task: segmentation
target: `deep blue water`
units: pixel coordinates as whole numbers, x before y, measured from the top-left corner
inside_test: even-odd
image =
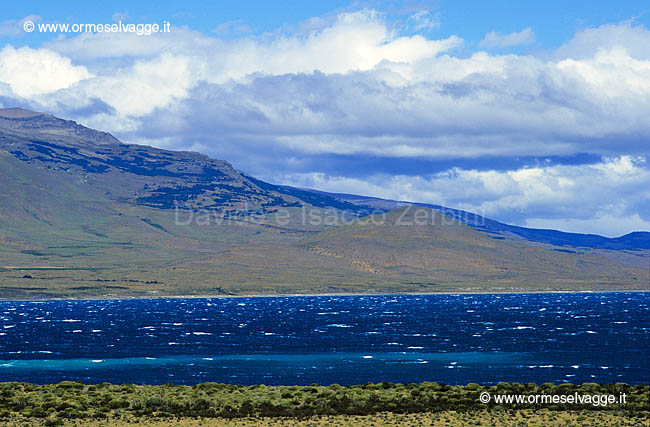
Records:
[[[624,382],[632,384],[650,384],[650,293],[597,293],[589,294],[536,294],[353,296],[68,301],[26,302],[0,302],[0,381],[24,381],[43,383],[76,380],[87,382],[190,384],[209,381],[243,384],[353,384],[384,381],[403,382],[433,381],[452,384],[473,382],[492,384],[502,381],[533,382]]]

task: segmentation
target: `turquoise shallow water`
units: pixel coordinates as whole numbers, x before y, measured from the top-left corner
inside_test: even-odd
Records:
[[[42,359],[2,361],[0,368],[22,369],[27,371],[36,369],[42,371],[53,370],[122,368],[126,366],[134,367],[139,366],[146,368],[177,365],[188,366],[199,364],[208,366],[212,365],[221,366],[242,362],[292,364],[296,366],[303,364],[310,365],[340,361],[347,363],[362,363],[366,361],[371,364],[370,359],[377,359],[386,363],[407,364],[411,363],[420,364],[435,362],[445,363],[450,369],[460,361],[465,364],[495,364],[529,360],[529,355],[525,353],[414,353],[399,352],[401,353],[377,353],[373,354],[359,353],[329,353],[294,355],[288,354],[278,355],[274,354],[260,355],[249,354],[245,355],[181,356],[161,357],[142,357],[111,359]]]
[[[0,381],[16,380],[43,383],[73,379],[87,382],[192,383],[211,381],[246,384],[262,383],[273,384],[348,384],[383,381],[406,382],[433,381],[456,384],[475,382],[490,384],[501,381],[546,382],[609,382],[650,383],[650,355],[650,293],[607,293],[595,294],[440,295],[252,298],[90,301],[0,302]]]

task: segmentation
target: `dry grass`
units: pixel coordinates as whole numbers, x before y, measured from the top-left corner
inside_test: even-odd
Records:
[[[538,410],[500,411],[489,411],[463,412],[449,411],[433,413],[407,414],[383,413],[370,416],[330,416],[314,417],[301,420],[290,418],[249,418],[232,420],[200,418],[171,418],[158,420],[128,419],[113,419],[101,421],[84,421],[66,420],[64,426],[117,427],[137,425],[155,427],[175,426],[188,427],[230,426],[247,427],[258,426],[262,427],[281,426],[330,426],[334,427],[343,426],[442,426],[455,427],[475,425],[506,427],[511,426],[599,426],[650,426],[650,419],[630,416],[623,413],[614,413],[602,411],[560,411]],[[5,427],[32,426],[45,426],[47,421],[21,418],[5,420]]]

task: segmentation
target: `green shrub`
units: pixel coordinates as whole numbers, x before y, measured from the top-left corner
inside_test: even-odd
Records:
[[[48,416],[48,414],[46,410],[39,406],[37,406],[29,409],[27,413],[29,417],[40,418],[44,418]]]
[[[6,418],[17,412],[26,417],[40,420],[67,419],[153,417],[160,419],[167,417],[220,417],[227,418],[269,416],[300,417],[339,415],[369,415],[383,412],[406,413],[437,412],[451,410],[462,412],[481,410],[501,410],[511,413],[516,411],[541,409],[542,405],[498,406],[481,404],[477,397],[483,390],[492,393],[542,394],[599,393],[613,394],[626,392],[629,398],[624,408],[614,405],[586,410],[620,411],[643,420],[650,408],[650,386],[631,386],[624,384],[601,384],[589,383],[578,386],[571,385],[501,383],[495,386],[484,386],[473,383],[463,386],[452,386],[434,383],[408,384],[381,383],[352,386],[257,386],[240,386],[212,383],[199,384],[195,386],[166,385],[162,386],[116,385],[105,383],[90,387],[76,382],[64,382],[59,384],[41,386],[19,383],[0,383],[0,418]],[[567,405],[547,405],[542,408],[549,411],[563,411],[571,408]]]
[[[64,390],[80,390],[84,388],[84,384],[79,382],[67,381],[63,381],[56,385],[57,388]]]
[[[130,406],[130,402],[128,400],[124,399],[111,399],[108,403],[108,407],[113,410],[123,408],[127,408]]]

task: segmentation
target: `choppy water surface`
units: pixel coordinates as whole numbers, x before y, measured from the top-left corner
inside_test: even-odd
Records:
[[[650,293],[598,293],[590,294],[533,294],[354,296],[73,301],[23,302],[0,302],[0,381],[25,381],[41,383],[75,380],[87,382],[192,383],[211,381],[241,384],[350,384],[385,381],[402,382],[433,381],[454,384],[473,382],[489,384],[505,381],[530,382],[603,382],[650,383]]]

